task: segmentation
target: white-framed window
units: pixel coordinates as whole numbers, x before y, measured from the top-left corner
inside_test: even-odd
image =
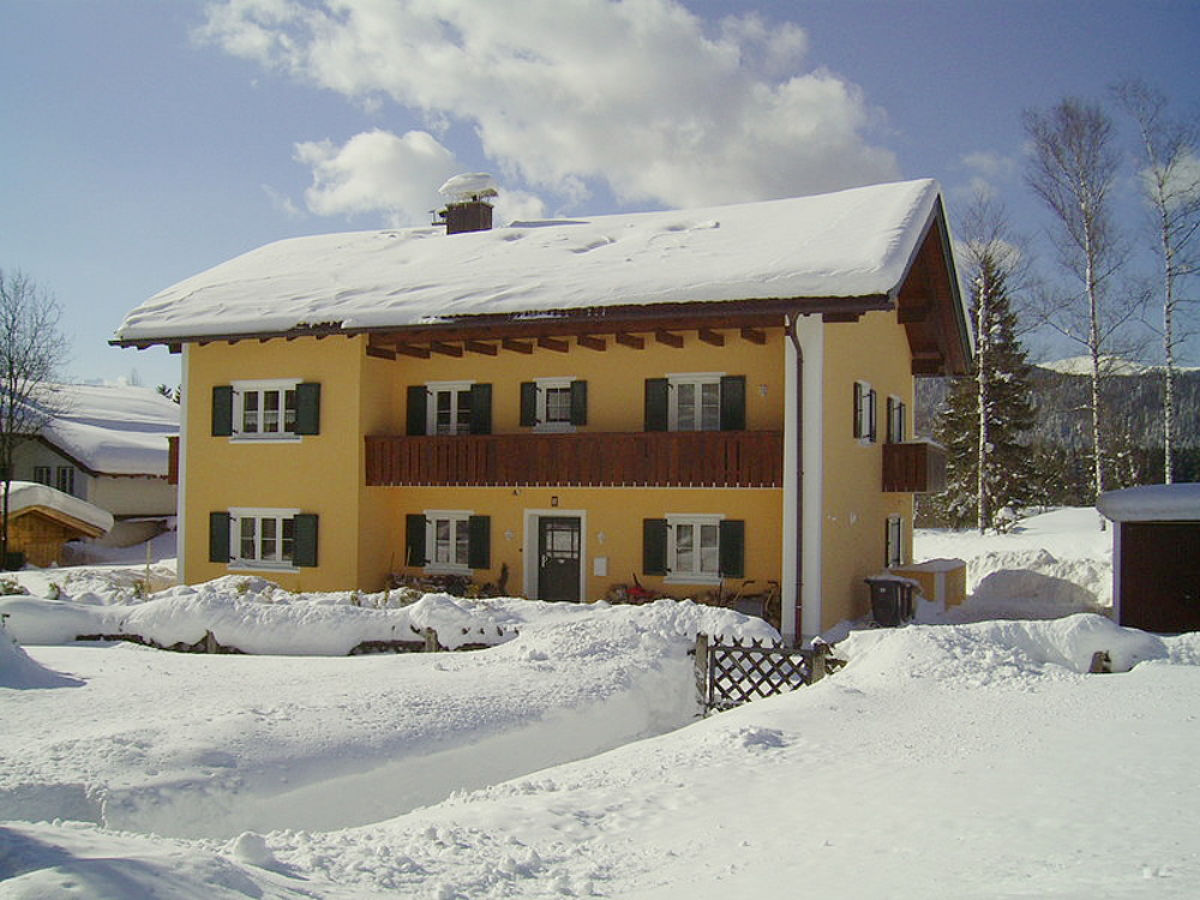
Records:
[[[721,380],[723,373],[668,374],[669,394],[668,420],[670,431],[710,431],[721,430]]]
[[[887,402],[887,441],[894,443],[901,443],[906,440],[907,426],[907,410],[906,405],[899,397],[889,396]]]
[[[892,515],[887,518],[886,526],[885,559],[885,566],[890,568],[904,564],[903,543],[903,518],[899,515]]]
[[[720,523],[724,515],[667,515],[667,557],[669,569],[668,582],[700,584],[720,583]]]
[[[426,549],[428,560],[424,570],[431,573],[458,574],[469,574],[470,531],[469,525],[472,512],[463,510],[426,510],[424,514],[426,522]]]
[[[229,562],[231,567],[289,569],[294,567],[295,535],[295,517],[300,513],[297,509],[245,508],[230,508],[229,513]]]
[[[563,379],[537,379],[537,418],[539,430],[556,430],[563,431],[572,429],[571,420],[571,383],[574,379],[567,378]]]
[[[34,466],[33,471],[33,481],[47,486],[52,486],[52,470],[50,466]]]
[[[866,381],[855,381],[854,386],[854,437],[863,443],[871,443],[877,440],[876,424],[876,391]]]
[[[233,381],[233,438],[241,440],[296,440],[297,403],[297,387],[300,379],[274,379],[270,380]]]
[[[470,434],[471,429],[472,405],[472,381],[461,381],[457,382],[430,382],[425,386],[428,393],[426,435],[440,435]]]
[[[75,469],[70,466],[58,466],[56,472],[56,486],[59,491],[68,494],[74,494],[75,478]]]

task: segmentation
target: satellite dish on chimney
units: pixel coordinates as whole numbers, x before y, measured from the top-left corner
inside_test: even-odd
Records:
[[[465,173],[451,177],[439,189],[439,193],[445,197],[451,203],[477,201],[492,198],[498,196],[496,185],[490,173]]]

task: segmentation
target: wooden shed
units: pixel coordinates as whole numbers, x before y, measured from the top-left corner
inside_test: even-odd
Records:
[[[1113,592],[1114,616],[1118,624],[1161,633],[1200,631],[1200,484],[1182,484],[1142,486],[1103,494],[1098,504],[1099,511],[1115,523]]]
[[[62,563],[63,546],[69,541],[102,536],[112,527],[113,518],[111,514],[91,504],[44,485],[24,482],[12,482],[9,499],[9,527],[8,548],[10,552],[23,554],[25,562],[42,567]]]

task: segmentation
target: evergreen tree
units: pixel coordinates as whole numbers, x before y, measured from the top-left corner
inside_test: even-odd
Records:
[[[1005,530],[1013,520],[1013,514],[1033,499],[1030,450],[1018,440],[1032,425],[1033,415],[1027,358],[1017,336],[1017,318],[1010,305],[1008,279],[1017,259],[1014,249],[993,231],[988,239],[969,242],[966,256],[971,277],[971,324],[976,350],[971,374],[953,380],[947,402],[936,426],[937,439],[947,448],[947,489],[941,500],[943,518],[955,528],[973,524],[981,530]]]

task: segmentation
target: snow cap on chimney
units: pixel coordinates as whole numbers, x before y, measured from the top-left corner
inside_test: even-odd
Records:
[[[492,206],[488,201],[498,195],[494,180],[489,173],[464,173],[448,179],[438,190],[447,200],[446,208],[438,212],[444,220],[448,235],[492,229]]]

